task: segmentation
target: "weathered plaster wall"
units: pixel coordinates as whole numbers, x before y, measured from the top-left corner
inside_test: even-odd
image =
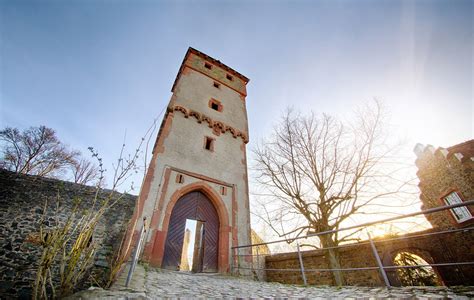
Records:
[[[206,75],[226,85],[242,95],[246,96],[246,83],[242,79],[227,71],[220,67],[219,65],[215,64],[213,60],[207,60],[198,55],[191,53],[185,63],[186,66],[192,68],[197,71]],[[211,64],[213,66],[210,70],[204,67],[204,61]],[[227,74],[231,74],[233,76],[233,80],[228,80],[226,77]]]
[[[31,293],[31,287],[35,277],[35,270],[42,251],[38,241],[38,236],[45,200],[48,204],[47,216],[44,221],[47,228],[55,225],[55,208],[59,195],[60,203],[59,219],[64,221],[72,208],[74,199],[82,199],[81,209],[89,209],[95,193],[95,188],[62,181],[35,176],[21,175],[0,169],[0,296],[5,297],[13,297],[28,298]],[[132,214],[135,203],[136,196],[125,194],[122,200],[108,212],[98,226],[94,236],[94,241],[99,242],[101,246],[96,256],[95,271],[100,273],[107,264],[107,256],[117,247],[123,232]],[[103,191],[99,198],[104,198],[109,191]]]
[[[225,75],[227,71],[220,70],[218,65],[213,65],[211,72],[204,67],[204,59],[193,54],[184,62],[174,86],[171,101],[156,143],[152,160],[142,188],[136,216],[138,221],[135,232],[141,227],[141,220],[143,216],[151,221],[145,247],[143,259],[159,266],[161,262],[161,253],[166,237],[166,213],[173,196],[191,185],[201,184],[210,188],[217,203],[221,203],[228,219],[227,227],[221,229],[227,233],[223,242],[221,235],[219,242],[228,245],[237,245],[237,243],[250,243],[250,220],[248,202],[246,147],[248,140],[247,118],[245,106],[245,83],[235,75],[233,82],[226,82]],[[223,132],[210,127],[208,123],[187,115],[191,110],[232,127],[244,136],[238,136],[229,131]],[[210,98],[218,99],[223,108],[220,112],[209,107]],[[205,137],[214,138],[214,145],[212,151],[204,149]],[[226,247],[226,253],[219,253],[220,258],[224,256],[230,266],[230,247]],[[177,183],[175,179],[178,174],[184,175],[184,183]],[[186,112],[171,109],[176,106],[181,106]],[[214,81],[221,83],[219,89],[213,86]],[[222,186],[228,191],[223,195],[221,191]]]
[[[175,89],[175,96],[172,100],[172,105],[182,105],[188,108],[205,114],[214,120],[221,121],[241,131],[244,131],[248,136],[247,123],[247,119],[245,105],[241,95],[236,92],[225,85],[221,85],[218,89],[213,86],[214,80],[192,69],[185,68],[181,76]],[[209,108],[208,103],[212,97],[222,103],[223,107],[221,112]]]

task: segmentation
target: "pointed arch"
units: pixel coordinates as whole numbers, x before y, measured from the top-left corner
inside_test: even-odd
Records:
[[[163,223],[162,232],[162,237],[160,242],[153,245],[155,258],[151,258],[161,267],[165,246],[166,236],[167,236],[170,220],[173,209],[179,199],[190,192],[198,191],[203,193],[212,203],[216,209],[219,219],[218,266],[218,271],[221,273],[228,273],[230,268],[229,261],[229,238],[231,230],[228,213],[224,203],[217,192],[204,181],[200,181],[189,184],[174,192],[171,197],[166,207]]]

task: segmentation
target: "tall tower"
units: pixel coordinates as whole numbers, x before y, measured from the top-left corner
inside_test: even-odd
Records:
[[[231,261],[231,247],[240,244],[250,244],[250,225],[246,149],[248,141],[248,126],[246,108],[246,85],[249,79],[220,62],[193,48],[189,48],[182,63],[172,88],[172,96],[158,134],[153,150],[153,155],[140,194],[134,216],[136,221],[146,217],[150,222],[150,229],[147,235],[142,259],[153,266],[177,270],[180,264],[186,220],[195,220],[201,225],[202,249],[200,271],[229,273]],[[135,232],[142,226],[138,221]]]

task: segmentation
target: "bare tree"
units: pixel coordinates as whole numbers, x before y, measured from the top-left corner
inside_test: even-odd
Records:
[[[37,127],[32,127],[22,132],[15,128],[7,127],[0,131],[0,141],[2,141],[2,147],[3,155],[0,164],[3,168],[19,173],[36,175],[54,177],[61,171],[72,163],[80,154],[76,151],[70,150],[63,144],[58,139],[53,129],[42,126]]]
[[[71,165],[71,170],[74,183],[82,184],[86,185],[87,184],[95,184],[99,180],[100,174],[98,166],[89,160],[84,158],[80,158],[74,160]]]
[[[328,115],[317,116],[313,113],[303,117],[290,110],[284,115],[280,124],[274,129],[272,137],[255,150],[258,180],[268,192],[272,203],[266,206],[263,218],[268,225],[281,236],[299,236],[310,233],[335,230],[358,213],[370,213],[362,210],[372,205],[383,205],[392,196],[398,195],[407,184],[406,179],[397,180],[395,175],[400,169],[394,165],[393,155],[396,147],[390,145],[388,136],[384,129],[384,117],[379,103],[375,101],[374,105],[368,105],[356,112],[354,121],[344,123]],[[338,250],[334,247],[351,238],[352,233],[344,236],[335,233],[319,236],[321,246],[328,249],[328,262],[332,268],[341,268]],[[333,272],[335,283],[341,286],[344,282],[342,272]]]

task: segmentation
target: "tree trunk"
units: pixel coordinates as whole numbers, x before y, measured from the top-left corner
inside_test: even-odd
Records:
[[[329,236],[321,236],[320,238],[322,246],[325,248],[329,247],[330,249],[327,249],[328,255],[327,262],[330,268],[333,269],[341,269],[340,259],[339,254],[339,252],[337,248],[331,248],[332,247],[336,246],[334,242],[331,237],[332,236],[327,235]],[[337,286],[341,286],[344,285],[344,277],[342,273],[342,271],[338,270],[331,272],[333,276],[333,278]]]

